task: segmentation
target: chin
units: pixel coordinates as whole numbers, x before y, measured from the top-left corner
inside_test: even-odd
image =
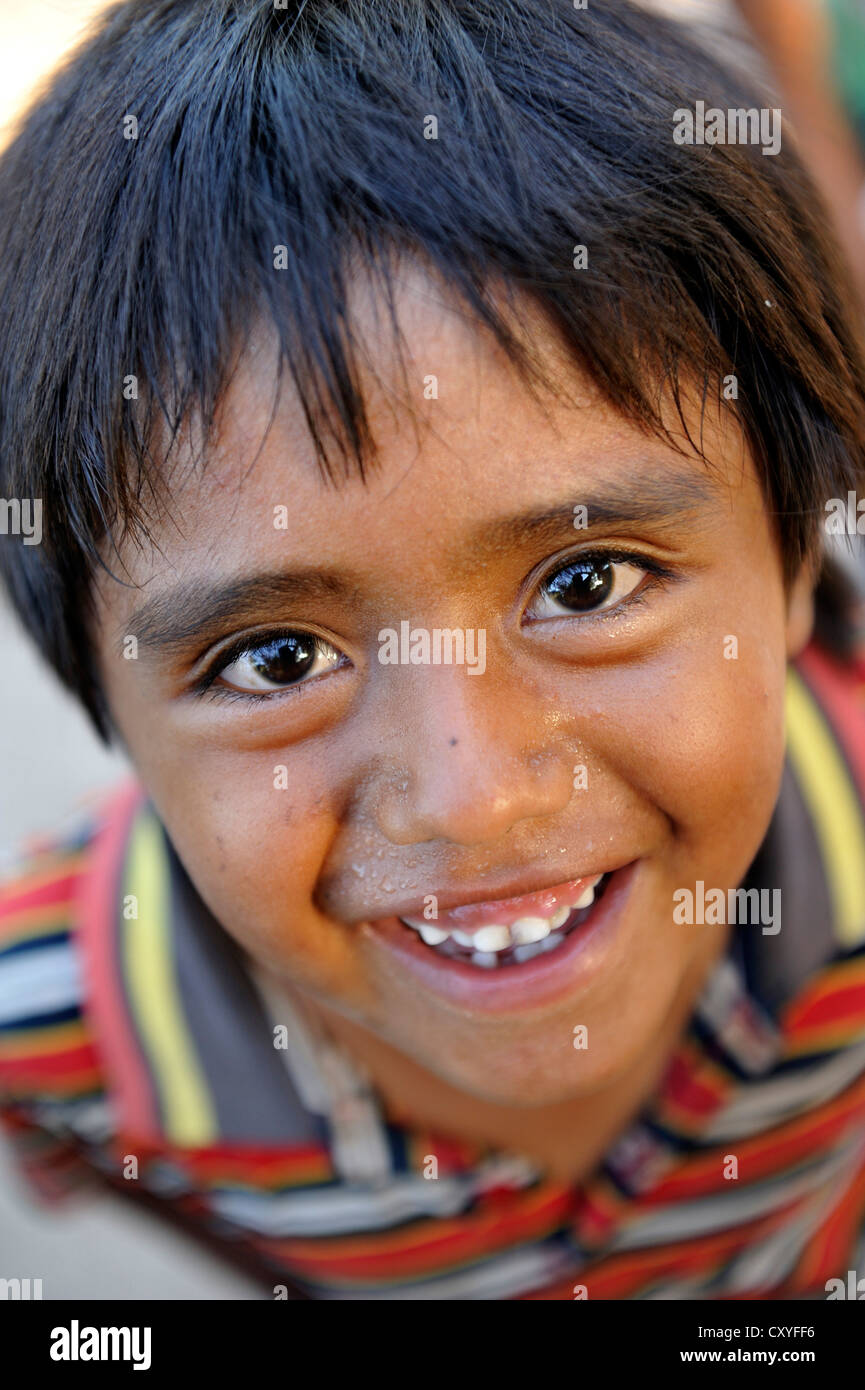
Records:
[[[452,1086],[482,1102],[503,1107],[535,1110],[587,1097],[617,1081],[636,1060],[633,1054],[592,1055],[589,1065],[586,1051],[577,1051],[572,1048],[563,1057],[561,1048],[557,1045],[527,1064],[525,1058],[508,1061],[498,1054],[492,1068],[485,1065],[478,1067],[455,1061],[451,1067],[443,1066],[441,1057],[434,1063],[428,1059],[424,1065]]]

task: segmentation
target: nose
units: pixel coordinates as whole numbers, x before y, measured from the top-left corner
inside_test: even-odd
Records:
[[[554,815],[567,805],[572,791],[572,755],[563,746],[553,721],[548,719],[538,694],[509,683],[506,689],[488,673],[474,678],[461,667],[429,667],[400,672],[399,721],[390,714],[387,742],[392,755],[370,792],[375,803],[371,810],[381,832],[391,843],[405,845],[438,840],[467,846],[497,841],[521,821]],[[398,744],[392,744],[396,727]]]

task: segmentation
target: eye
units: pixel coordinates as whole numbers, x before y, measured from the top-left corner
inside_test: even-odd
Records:
[[[632,594],[646,577],[651,566],[632,557],[628,559],[607,555],[584,555],[571,560],[544,578],[538,586],[537,595],[527,612],[529,618],[538,619],[589,614],[612,608]]]
[[[235,650],[230,661],[214,668],[208,684],[219,682],[233,690],[258,694],[277,691],[305,682],[344,663],[345,656],[324,639],[314,634],[301,632],[287,632]]]

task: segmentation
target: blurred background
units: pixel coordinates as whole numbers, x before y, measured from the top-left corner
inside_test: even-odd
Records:
[[[827,200],[865,301],[865,245],[862,190],[865,180],[865,0],[643,0],[655,8],[682,17],[706,34],[706,40],[772,81],[781,96],[770,104],[779,104],[798,130],[800,143]],[[240,1275],[216,1265],[193,1244],[112,1196],[81,1200],[57,1210],[38,1210],[0,1145],[0,1276],[42,1278],[44,1298],[227,1299],[261,1297],[259,1289]],[[0,866],[11,863],[15,845],[31,834],[52,829],[124,773],[124,760],[98,743],[85,718],[42,663],[0,596]],[[106,6],[105,0],[0,0],[0,148],[27,99]]]

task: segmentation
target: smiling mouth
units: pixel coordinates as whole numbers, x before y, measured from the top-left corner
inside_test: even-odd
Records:
[[[421,940],[432,953],[483,970],[494,970],[522,965],[541,955],[553,952],[593,916],[596,905],[603,895],[612,874],[605,873],[585,883],[571,901],[564,900],[534,915],[519,917],[509,922],[490,921],[470,932],[413,917],[401,917],[397,920],[417,940]]]

